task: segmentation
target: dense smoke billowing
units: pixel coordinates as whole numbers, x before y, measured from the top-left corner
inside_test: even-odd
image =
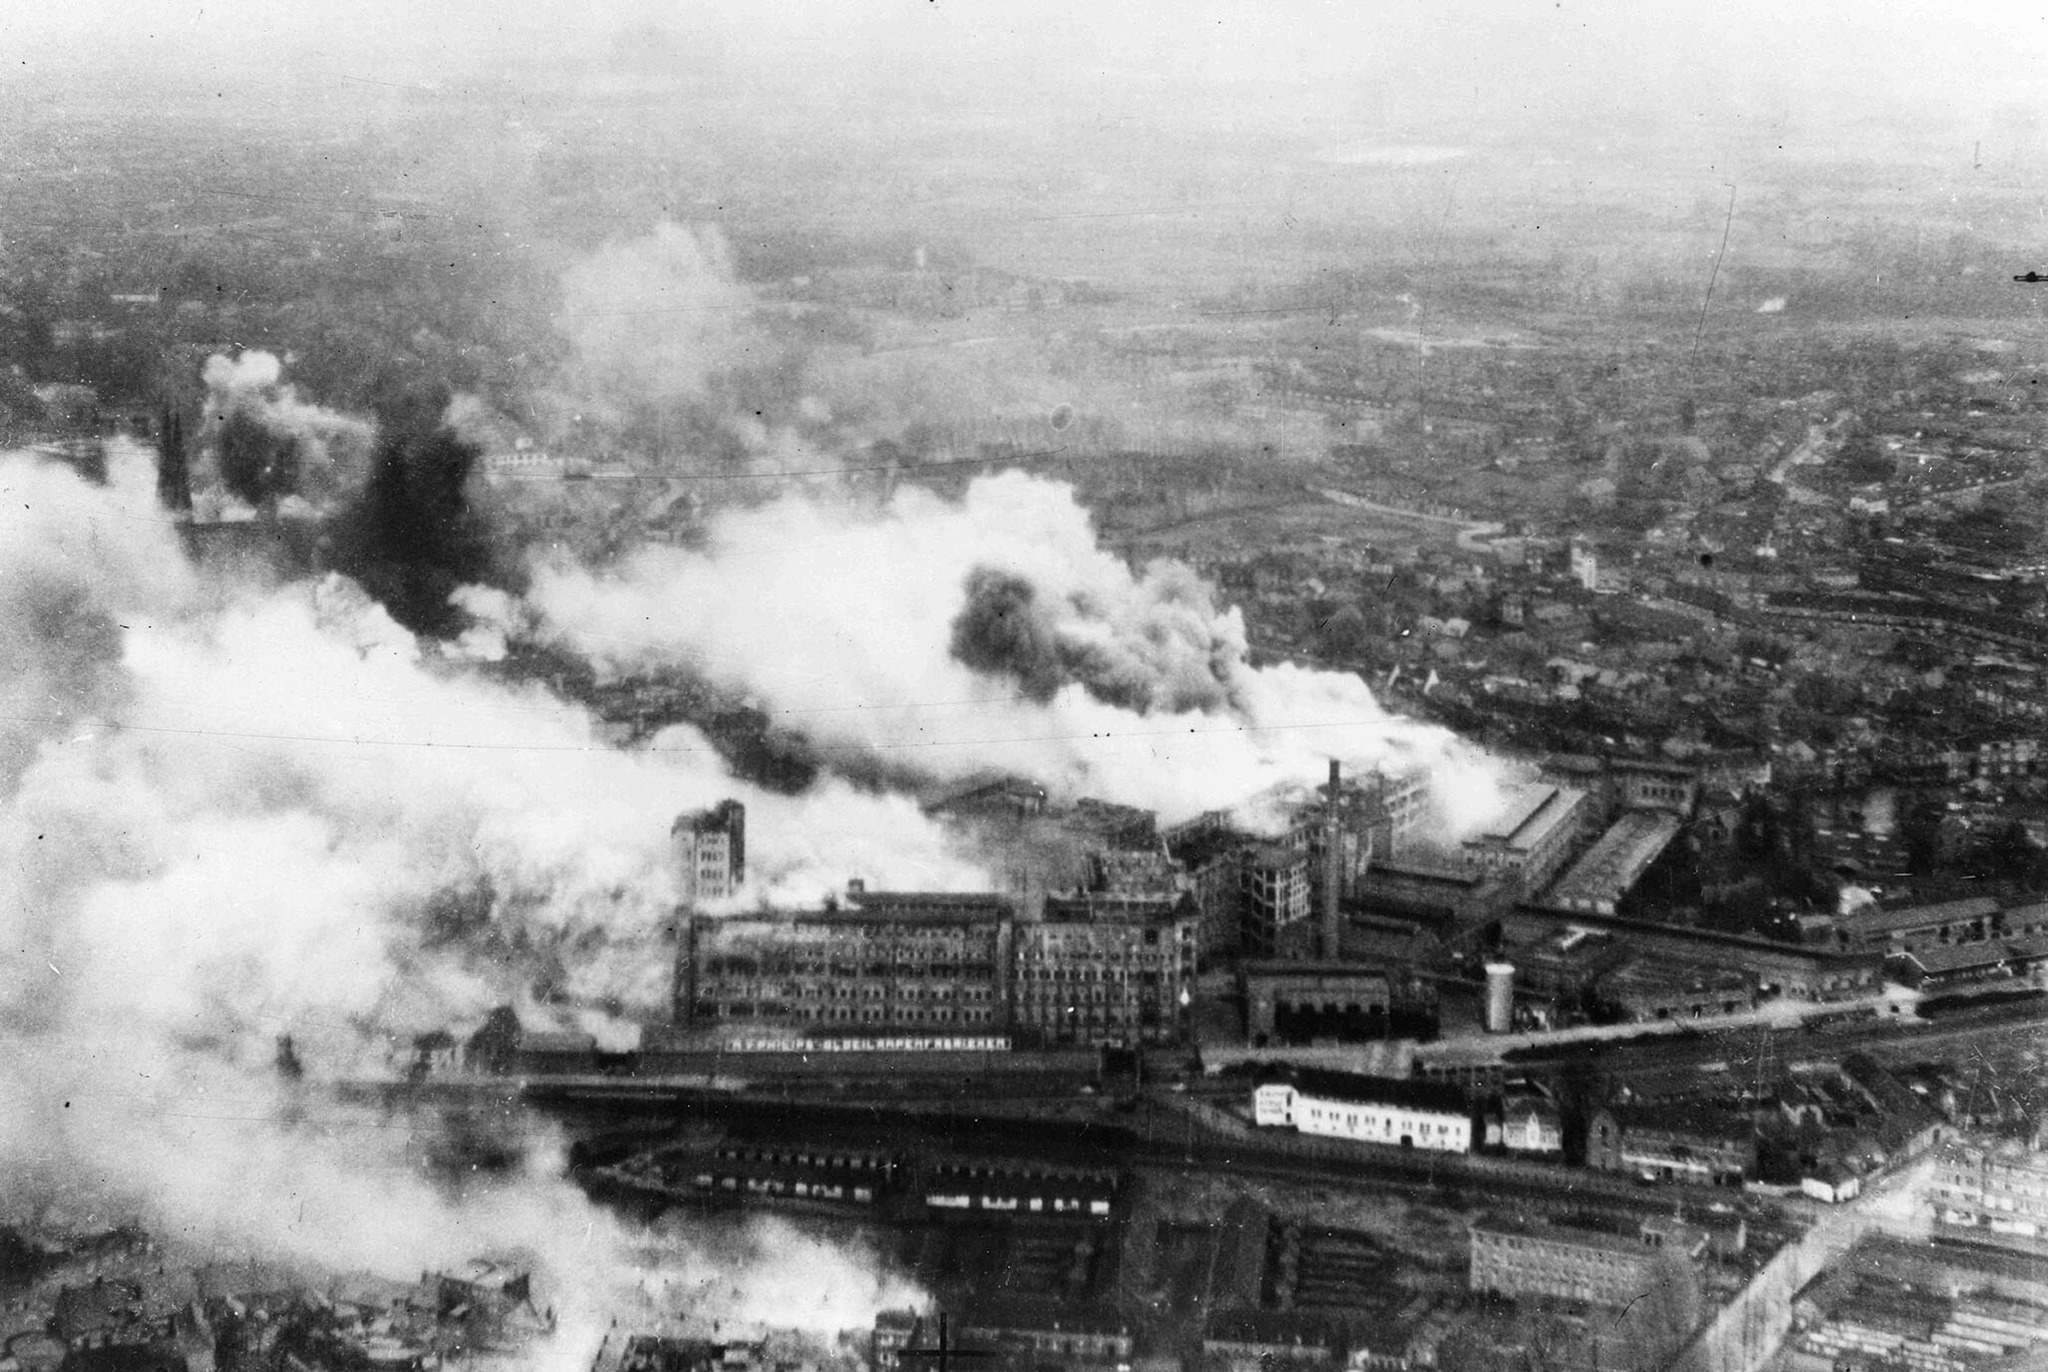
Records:
[[[683,670],[751,693],[780,727],[800,733],[841,766],[862,763],[932,778],[963,778],[1003,769],[1065,792],[1157,808],[1169,819],[1233,804],[1273,783],[1319,776],[1323,757],[1432,770],[1445,825],[1454,829],[1487,819],[1499,803],[1497,766],[1447,732],[1388,714],[1354,675],[1248,663],[1240,616],[1219,609],[1188,568],[1162,563],[1137,574],[1097,543],[1088,517],[1066,486],[1016,473],[977,480],[957,503],[908,486],[879,509],[859,509],[793,492],[760,508],[731,510],[713,521],[702,550],[645,547],[603,574],[565,563],[539,567],[523,609],[536,633],[617,672]]]
[[[717,479],[735,493],[757,495],[742,479],[837,471],[896,472],[976,456],[985,448],[1087,459],[1125,454],[1310,453],[1327,445],[1322,424],[1283,414],[1252,418],[1198,390],[1158,386],[1131,378],[1117,361],[1112,329],[1015,336],[933,337],[913,305],[913,327],[881,321],[859,305],[860,287],[839,296],[816,289],[803,271],[804,247],[744,278],[719,228],[662,222],[645,234],[621,237],[577,260],[562,275],[554,324],[570,350],[558,372],[529,402],[541,440],[591,459],[621,462],[644,477]],[[956,268],[924,266],[924,257],[905,246],[898,288],[946,313],[954,296],[980,289]]]
[[[295,386],[283,380],[283,361],[267,351],[246,351],[233,358],[218,354],[208,359],[201,376],[206,388],[198,454],[191,467],[193,509],[200,518],[243,517],[263,509],[326,513],[336,508],[359,490],[367,474],[374,429],[369,423],[329,410],[304,398]]]
[[[743,362],[753,323],[753,294],[734,278],[728,246],[716,228],[698,230],[663,221],[648,237],[609,244],[577,262],[563,277],[563,305],[556,324],[575,347],[585,391],[601,397],[656,401],[705,398],[716,375]]]
[[[557,416],[550,439],[653,473],[707,469],[734,475],[765,468],[834,463],[845,445],[830,407],[808,391],[816,344],[800,311],[766,309],[753,288],[738,278],[725,239],[715,226],[687,227],[664,221],[646,235],[611,242],[573,264],[561,279],[562,304],[554,323],[572,348],[555,393],[544,407]]]
[[[1185,565],[1162,561],[1149,566],[1140,580],[1117,574],[1064,578],[1051,584],[1016,571],[983,565],[971,570],[964,585],[965,602],[952,624],[950,651],[960,662],[989,677],[1014,679],[1032,699],[1044,704],[1073,683],[1097,700],[1142,714],[1216,710],[1239,705],[1232,678],[1244,666],[1246,647],[1240,616],[1218,612],[1202,582]],[[1043,567],[1040,575],[1075,569]]]
[[[333,523],[334,567],[357,581],[407,629],[439,637],[458,632],[464,621],[450,598],[459,587],[476,583],[503,584],[517,579],[517,563],[507,557],[493,533],[490,510],[478,465],[480,447],[467,431],[476,428],[468,407],[438,388],[426,387],[398,396],[381,415],[368,477],[357,497]]]
[[[190,592],[191,575],[182,560],[162,555],[168,533],[153,500],[116,506],[84,486],[70,470],[54,464],[20,460],[5,465],[5,537],[0,537],[0,790],[10,793],[45,742],[122,705],[128,696],[120,666],[123,621],[114,619],[113,605],[146,624]]]
[[[288,1032],[313,1078],[377,1069],[420,1031],[473,1024],[500,1002],[573,1023],[581,1006],[658,1014],[667,986],[661,926],[672,905],[665,818],[732,794],[759,816],[758,885],[772,899],[811,900],[855,874],[904,885],[981,885],[910,804],[830,784],[792,800],[733,783],[698,736],[676,728],[638,752],[611,748],[588,717],[542,691],[484,684],[421,643],[347,579],[256,589],[194,572],[157,504],[148,456],[115,440],[105,489],[30,457],[1,458],[0,583],[6,720],[0,746],[0,925],[8,960],[0,1011],[0,1207],[11,1213],[58,1195],[178,1240],[400,1274],[492,1249],[532,1254],[574,1326],[641,1278],[635,1235],[594,1210],[541,1157],[518,1175],[450,1194],[410,1170],[406,1121],[352,1112],[279,1079],[274,1043]],[[739,1282],[796,1260],[863,1301],[883,1294],[855,1260],[786,1245],[760,1230],[728,1253],[676,1234],[663,1246],[677,1264]]]
[[[481,401],[428,385],[378,406],[374,425],[324,411],[288,386],[275,356],[210,361],[193,512],[204,519],[297,512],[319,515],[325,575],[260,586],[190,565],[142,450],[115,439],[103,487],[29,456],[1,458],[0,659],[0,929],[10,962],[0,1013],[0,1199],[10,1210],[66,1193],[180,1239],[341,1267],[406,1273],[489,1250],[527,1255],[560,1295],[563,1359],[586,1365],[606,1313],[657,1291],[716,1286],[714,1310],[847,1325],[904,1296],[854,1256],[769,1225],[726,1236],[639,1233],[589,1206],[541,1139],[514,1172],[451,1189],[415,1169],[413,1120],[348,1109],[275,1069],[284,1034],[309,1079],[387,1070],[419,1033],[477,1025],[495,1006],[612,1037],[666,1012],[673,898],[666,820],[731,796],[749,808],[749,901],[810,904],[854,877],[907,889],[985,889],[989,876],[905,795],[855,786],[847,777],[947,780],[1004,771],[1178,818],[1320,774],[1323,759],[1429,770],[1447,830],[1479,821],[1497,808],[1497,768],[1446,732],[1389,715],[1354,676],[1250,663],[1242,620],[1178,563],[1133,569],[1103,547],[1068,486],[1015,473],[975,480],[957,500],[911,486],[862,502],[792,490],[711,518],[696,549],[653,544],[598,564],[513,543],[515,495],[485,482],[480,459],[526,437]],[[594,402],[709,443],[711,459],[847,451],[847,423],[810,391],[801,352],[774,348],[716,238],[666,228],[573,270],[562,317]],[[639,672],[708,688],[806,749],[795,795],[739,781],[701,730],[679,725],[625,748],[588,714],[504,666],[515,647],[610,675]],[[638,295],[651,315],[607,313],[608,303]]]

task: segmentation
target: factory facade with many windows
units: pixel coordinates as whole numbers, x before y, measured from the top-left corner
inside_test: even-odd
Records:
[[[735,1041],[756,1042],[765,1036],[1011,1036],[1023,1046],[1163,1045],[1182,1041],[1188,1026],[1199,945],[1200,912],[1187,897],[1139,898],[1093,895],[1048,899],[1042,920],[1020,921],[1010,898],[992,894],[868,892],[855,883],[842,909],[720,917],[685,914],[676,955],[673,1014],[678,1027],[722,1031]]]
[[[1242,924],[1242,940],[1246,951],[1263,958],[1297,958],[1312,955],[1317,930],[1313,920],[1313,862],[1308,851],[1278,843],[1261,843],[1244,852],[1239,869],[1238,911]]]
[[[678,1025],[816,1032],[892,1033],[951,1030],[988,1031],[1007,1027],[1013,919],[1008,901],[986,896],[976,908],[902,908],[857,908],[778,915],[689,918],[680,934],[673,1015]]]
[[[1690,1277],[1690,1264],[1705,1247],[1705,1233],[1673,1220],[1646,1221],[1636,1236],[1521,1217],[1493,1216],[1474,1221],[1471,1230],[1469,1289],[1519,1298],[1546,1297],[1609,1306],[1629,1307],[1661,1283]]]
[[[1020,923],[1015,930],[1014,1027],[1021,1033],[1052,1044],[1165,1044],[1180,1041],[1185,1031],[1196,971],[1201,913],[1189,897],[1119,899],[1099,895],[1048,899],[1043,921]]]
[[[2033,1238],[2048,1233],[2048,1153],[2012,1140],[1998,1145],[1950,1144],[1938,1155],[1931,1198],[1935,1215],[1941,1223]]]

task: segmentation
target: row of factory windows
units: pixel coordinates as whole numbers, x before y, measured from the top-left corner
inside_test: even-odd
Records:
[[[1979,1173],[1975,1171],[1943,1171],[1942,1189],[1960,1203],[1979,1197],[1983,1204],[1994,1210],[2048,1210],[2048,1178],[2032,1171],[2002,1169],[1996,1173]]]
[[[947,1209],[980,1209],[994,1211],[1017,1211],[1063,1213],[1084,1213],[1099,1217],[1108,1215],[1112,1209],[1110,1200],[1054,1197],[1049,1201],[1040,1197],[990,1196],[964,1192],[931,1192],[924,1197],[928,1206]]]
[[[849,1007],[826,1007],[814,1010],[775,1001],[751,1002],[712,1002],[703,1007],[703,1013],[710,1018],[749,1020],[785,1018],[847,1023],[986,1024],[992,1022],[992,1011],[985,1009],[910,1009],[877,1006]]]
[[[697,965],[703,975],[724,976],[800,975],[818,977],[924,977],[961,975],[987,977],[994,976],[998,964],[992,961],[965,961],[925,962],[869,958],[865,960],[774,958],[753,959],[723,957],[704,960]]]
[[[1082,949],[1041,949],[1028,946],[1019,949],[1019,962],[1028,966],[1039,961],[1097,964],[1112,961],[1144,966],[1166,966],[1181,961],[1186,954],[1169,950],[1164,952],[1125,945]]]
[[[714,1178],[710,1173],[698,1173],[694,1180],[699,1189],[715,1189],[733,1192],[742,1190],[756,1195],[785,1196],[806,1199],[842,1201],[849,1199],[855,1203],[868,1204],[874,1201],[874,1189],[866,1186],[851,1186],[835,1181],[808,1181],[782,1178],[738,1178],[727,1176]]]
[[[992,923],[966,927],[943,925],[910,925],[887,921],[855,925],[837,924],[822,932],[830,942],[913,946],[932,944],[960,945],[972,939],[992,942],[996,934]]]
[[[809,979],[777,982],[767,979],[775,975],[809,978],[805,969],[768,969],[711,964],[699,970],[699,984],[740,988],[782,986],[781,995],[816,994],[806,988],[817,982],[841,989],[850,982],[866,986],[889,986],[894,994],[914,994],[916,988],[964,975],[951,969],[928,968],[909,972],[885,967],[841,967]],[[1142,977],[1149,985],[1181,968],[1173,960],[1146,958],[1131,966],[1041,966],[1026,964],[1017,970],[1018,979],[1029,981],[1123,981]],[[998,980],[994,968],[970,968],[964,974],[971,981],[985,983]],[[835,997],[844,998],[836,988]]]
[[[1982,1202],[1985,1209],[2012,1212],[2040,1213],[2048,1208],[2034,1202],[2017,1200],[2009,1196],[1986,1196]]]
[[[1589,1248],[1561,1241],[1511,1235],[1488,1235],[1483,1238],[1490,1260],[1504,1264],[1572,1262],[1608,1268],[1632,1268],[1640,1264],[1641,1258],[1636,1254]]]
[[[755,976],[799,975],[844,977],[865,975],[874,976],[991,975],[1000,962],[995,959],[979,959],[934,961],[840,951],[828,957],[801,957],[783,953],[754,956],[719,955],[695,959],[692,964],[702,975]]]
[[[699,981],[699,995],[706,998],[807,1000],[811,1001],[956,1000],[981,1003],[994,999],[993,988],[986,985],[961,986],[920,982],[902,984],[865,982],[854,983],[836,982],[813,984],[798,982],[773,983],[732,979]]]
[[[2041,1164],[2029,1163],[2014,1164],[1993,1162],[1985,1166],[1980,1173],[1974,1169],[1955,1170],[1949,1174],[1959,1183],[1981,1179],[1985,1184],[2003,1186],[2033,1194],[2048,1193],[2048,1168]]]
[[[714,1155],[725,1160],[775,1163],[789,1165],[831,1167],[847,1170],[892,1170],[898,1165],[896,1156],[849,1150],[832,1152],[799,1148],[723,1143],[714,1149]]]
[[[1053,1005],[1027,1005],[1019,1008],[1019,1017],[1024,1024],[1057,1024],[1067,1021],[1083,1021],[1116,1025],[1135,1023],[1143,1025],[1155,1025],[1159,1023],[1157,1008],[1149,1008],[1136,1014],[1117,1007]]]
[[[1145,985],[1158,985],[1166,976],[1159,970],[1133,971],[1126,969],[1075,968],[1027,968],[1020,969],[1019,978],[1023,983],[1046,982],[1109,982],[1122,983],[1137,981]]]
[[[1139,926],[1050,925],[1037,927],[1027,926],[1020,930],[1020,936],[1028,942],[1063,949],[1107,947],[1118,948],[1139,945],[1156,948],[1161,942],[1161,928],[1157,926]],[[1174,936],[1167,942],[1191,942],[1196,932],[1193,922],[1183,922],[1166,931]]]
[[[1371,1111],[1340,1111],[1311,1104],[1305,1112],[1308,1121],[1314,1124],[1325,1124],[1354,1131],[1376,1127],[1390,1135],[1395,1132],[1411,1132],[1424,1139],[1451,1138],[1461,1131],[1451,1123],[1439,1123],[1425,1119],[1418,1121],[1412,1117],[1402,1118]]]
[[[1103,1005],[1108,1000],[1155,1005],[1160,1002],[1158,995],[1109,995],[1100,987],[1084,987],[1078,991],[1062,991],[1056,987],[1029,987],[1018,998],[1019,1005],[1061,1005],[1068,1003]]]

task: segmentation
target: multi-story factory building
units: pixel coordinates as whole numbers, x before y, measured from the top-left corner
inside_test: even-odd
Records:
[[[728,899],[737,893],[745,878],[745,809],[738,801],[727,800],[705,810],[684,813],[675,820],[670,834],[679,901],[690,910],[705,902]]]
[[[820,910],[713,917],[685,914],[677,960],[673,1017],[680,1028],[722,1029],[743,1040],[764,1037],[988,1036],[1017,1031],[1046,1045],[1138,1045],[1179,1043],[1188,1029],[1199,942],[1200,913],[1189,898],[1092,893],[1047,899],[1043,920],[1019,920],[1014,900],[998,894],[869,892],[858,882],[849,885],[844,906]]]
[[[1201,946],[1205,957],[1234,954],[1242,947],[1245,936],[1243,907],[1245,851],[1254,840],[1231,824],[1227,813],[1212,812],[1173,828],[1163,835],[1167,849],[1183,868],[1186,886],[1202,915]]]
[[[1320,875],[1327,871],[1343,896],[1352,896],[1372,861],[1386,861],[1408,846],[1427,814],[1430,796],[1428,774],[1420,771],[1395,775],[1369,770],[1361,780],[1344,781],[1339,763],[1331,761],[1327,785],[1287,807],[1286,845],[1311,852]]]
[[[1504,811],[1482,831],[1463,842],[1465,860],[1479,871],[1511,873],[1520,880],[1523,891],[1533,894],[1544,889],[1574,853],[1588,808],[1585,792],[1571,788],[1532,783],[1516,789]]]
[[[1161,834],[1203,915],[1202,947],[1209,955],[1245,951],[1256,957],[1288,959],[1337,956],[1341,930],[1340,903],[1361,898],[1370,872],[1411,845],[1430,812],[1430,780],[1426,771],[1372,771],[1345,781],[1339,762],[1331,762],[1327,784],[1310,790],[1291,783],[1270,789],[1246,803],[1245,812],[1266,816],[1262,821],[1241,820],[1228,811],[1210,812]]]
[[[1692,1280],[1692,1265],[1706,1245],[1705,1233],[1672,1219],[1646,1220],[1637,1235],[1566,1225],[1524,1216],[1489,1216],[1474,1222],[1471,1229],[1469,1288],[1476,1292],[1492,1292],[1516,1298],[1544,1297],[1626,1308],[1665,1282]]]
[[[2048,1233],[2048,1153],[2012,1140],[1991,1146],[1971,1143],[1950,1144],[1938,1155],[1931,1197],[1936,1218],[1945,1224],[2034,1238]]]
[[[783,1031],[793,1034],[990,1033],[1008,1028],[1014,911],[1011,900],[998,895],[874,895],[854,890],[849,908],[714,918],[690,916],[682,929],[678,949],[674,1015],[678,1026]]]
[[[1307,850],[1270,842],[1254,845],[1244,853],[1240,870],[1239,910],[1242,921],[1244,950],[1259,958],[1293,960],[1315,955],[1320,931],[1315,921],[1316,907],[1313,897],[1313,860]]]
[[[1047,898],[1043,921],[1018,924],[1015,931],[1016,958],[1013,1025],[1019,1032],[1053,1044],[1169,1044],[1185,1037],[1198,956],[1201,913],[1189,896],[1139,897],[1096,893]]]
[[[1586,1165],[1595,1170],[1631,1173],[1647,1180],[1678,1181],[1704,1185],[1737,1185],[1756,1168],[1757,1134],[1753,1122],[1738,1114],[1706,1107],[1617,1104],[1594,1110],[1590,1118],[1586,1154]]]

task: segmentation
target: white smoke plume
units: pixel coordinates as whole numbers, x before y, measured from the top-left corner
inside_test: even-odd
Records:
[[[441,424],[465,442],[486,453],[502,452],[518,447],[524,436],[514,422],[496,410],[487,399],[469,392],[458,392],[451,397],[441,417]]]
[[[789,280],[761,289],[741,279],[726,241],[714,226],[686,227],[664,222],[643,236],[615,241],[576,261],[563,275],[556,328],[571,343],[571,358],[538,409],[556,414],[549,440],[594,456],[625,458],[643,471],[713,471],[725,480],[887,467],[973,457],[987,447],[1083,461],[1138,453],[1161,463],[1231,447],[1271,461],[1319,456],[1332,437],[1323,421],[1251,411],[1252,382],[1215,388],[1192,373],[1169,380],[1133,373],[1110,328],[1046,336],[1041,329],[937,340],[920,320],[889,322],[857,307],[860,288]],[[900,285],[910,292],[965,300],[989,285],[935,271]],[[762,493],[741,483],[728,491],[749,499]]]
[[[812,368],[823,355],[846,351],[818,336],[815,314],[801,301],[768,301],[738,277],[727,242],[716,226],[684,226],[664,221],[644,236],[611,242],[572,264],[563,274],[556,328],[571,344],[571,354],[540,410],[555,412],[550,440],[591,459],[625,460],[642,471],[715,470],[725,476],[838,468],[853,443],[830,402],[811,392]]]
[[[159,619],[192,595],[193,578],[181,558],[165,557],[165,530],[153,499],[121,504],[85,487],[68,468],[49,463],[15,460],[0,470],[6,537],[0,537],[0,790],[11,789],[46,738],[86,729],[95,717],[123,701],[125,684],[117,667],[124,624],[110,609],[117,605],[141,624]]]
[[[197,452],[191,465],[193,511],[200,519],[247,518],[266,506],[287,513],[327,513],[339,508],[367,480],[375,437],[374,425],[315,404],[282,378],[284,364],[274,353],[246,350],[232,359],[219,353],[209,358],[201,372],[206,391]]]
[[[611,243],[574,264],[562,278],[562,306],[555,323],[576,349],[582,392],[619,400],[669,402],[704,398],[716,374],[744,358],[750,334],[754,295],[734,277],[727,243],[715,227],[692,228],[664,221],[645,237]]]
[[[726,1334],[788,1327],[823,1332],[872,1325],[877,1310],[922,1305],[925,1299],[912,1285],[882,1269],[871,1254],[847,1249],[771,1217],[754,1222],[719,1246],[717,1262],[705,1262],[701,1249],[671,1243],[662,1251],[648,1254],[650,1270],[641,1287],[654,1311],[670,1311],[696,1303],[718,1312]],[[673,1235],[672,1224],[657,1227]]]
[[[1500,806],[1497,766],[1446,731],[1389,714],[1355,676],[1283,665],[1256,669],[1247,660],[1242,622],[1182,565],[1159,563],[1136,574],[1097,543],[1087,515],[1066,486],[1012,472],[976,481],[958,503],[907,487],[880,510],[855,510],[793,493],[763,508],[731,511],[713,521],[704,550],[646,547],[603,575],[567,564],[538,568],[528,602],[541,634],[616,672],[682,667],[754,696],[777,724],[847,755],[936,778],[963,778],[1003,769],[1052,788],[1154,808],[1170,820],[1233,804],[1274,783],[1318,778],[1329,755],[1354,767],[1429,768],[1446,824],[1455,831],[1484,821]]]
[[[657,750],[617,751],[581,712],[541,692],[483,684],[421,645],[342,579],[257,591],[194,572],[155,506],[152,465],[137,447],[114,441],[106,489],[30,457],[0,457],[0,652],[6,659],[0,837],[0,1217],[61,1191],[183,1242],[402,1276],[489,1250],[527,1253],[560,1296],[567,1346],[587,1366],[606,1302],[642,1280],[641,1235],[592,1207],[543,1159],[515,1176],[452,1193],[412,1170],[408,1120],[343,1107],[288,1083],[273,1068],[280,1034],[317,1077],[379,1069],[415,1032],[476,1022],[489,1007],[546,989],[573,1004],[617,998],[631,1011],[659,1008],[667,975],[659,928],[671,905],[666,819],[731,794],[752,809],[762,885],[782,899],[807,899],[855,874],[902,885],[983,885],[911,805],[830,786],[796,800],[757,793],[728,779],[701,738],[672,729]],[[796,1262],[825,1277],[839,1269],[763,1230],[738,1257],[676,1233],[662,1246],[674,1262],[724,1272],[745,1291]]]

